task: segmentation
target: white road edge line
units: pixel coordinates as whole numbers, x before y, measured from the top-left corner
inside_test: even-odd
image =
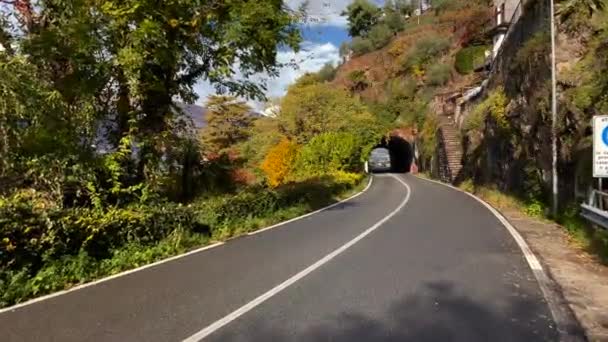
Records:
[[[166,263],[208,250],[225,244],[225,242],[218,242],[181,254],[161,260],[156,262],[125,271],[90,282],[75,286],[65,290],[60,291],[36,298],[8,307],[0,309],[0,314],[7,312],[11,312],[21,308],[27,306],[46,300],[99,284],[105,282],[140,271]],[[367,186],[360,192],[348,198],[328,206],[315,211],[283,222],[260,230],[247,235],[252,235],[274,228],[293,222],[318,213],[336,206],[342,203],[353,199],[365,193],[372,185],[373,178],[371,175]]]
[[[216,247],[223,245],[225,242],[216,242],[216,243],[193,250],[186,253],[160,260],[156,262],[125,271],[109,276],[90,282],[75,286],[71,288],[29,300],[6,308],[0,309],[0,314],[11,311],[46,300],[89,287],[121,277],[153,267],[172,261]]]
[[[521,250],[538,283],[552,315],[557,329],[560,336],[560,341],[573,341],[578,339],[573,339],[569,334],[571,323],[570,315],[565,308],[566,303],[563,303],[555,288],[554,283],[542,266],[538,259],[525,240],[517,230],[500,212],[485,201],[477,196],[449,184],[418,176],[417,178],[444,186],[465,194],[471,197],[480,203],[485,207],[498,219],[511,235]]]
[[[395,179],[401,183],[407,190],[407,194],[398,207],[375,224],[356,237],[300,272],[246,304],[229,314],[187,338],[182,342],[198,342],[205,338],[264,302],[285,289],[308,275],[351,247],[364,238],[376,230],[403,209],[410,199],[411,189],[408,184],[396,176],[390,175]]]
[[[253,232],[248,233],[249,236],[259,234],[268,230],[274,229],[282,226],[305,218],[314,215],[332,208],[337,206],[343,203],[351,200],[361,195],[367,191],[371,187],[373,180],[373,176],[370,176],[367,186],[363,190],[356,194],[348,198],[335,203],[325,207],[318,209],[314,211],[292,219],[270,226]]]

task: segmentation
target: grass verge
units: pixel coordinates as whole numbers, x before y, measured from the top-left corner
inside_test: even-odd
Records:
[[[580,212],[577,205],[572,205],[563,210],[558,217],[554,218],[549,217],[546,205],[538,201],[524,201],[512,195],[504,193],[493,187],[476,185],[469,181],[465,181],[459,185],[459,188],[470,193],[474,194],[498,209],[503,209],[516,210],[529,217],[547,222],[556,223],[563,227],[567,232],[575,244],[589,253],[598,257],[599,261],[604,265],[608,265],[608,232],[594,227],[580,216]]]

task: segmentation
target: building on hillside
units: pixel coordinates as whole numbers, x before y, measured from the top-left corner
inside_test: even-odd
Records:
[[[418,1],[413,1],[412,3],[417,6],[413,13],[414,16],[419,16],[427,11],[432,8],[430,0],[420,0]]]
[[[521,0],[494,0],[495,12],[495,26],[493,30],[493,44],[492,57],[495,58],[498,54],[508,32],[509,26],[518,20],[521,13]]]

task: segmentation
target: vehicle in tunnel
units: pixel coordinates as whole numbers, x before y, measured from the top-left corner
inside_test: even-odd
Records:
[[[368,168],[368,172],[386,172],[391,171],[392,168],[391,157],[389,149],[381,147],[379,147],[372,150],[367,164]]]
[[[410,172],[411,167],[414,161],[414,154],[412,145],[408,140],[396,135],[392,135],[388,137],[384,137],[380,143],[373,149],[368,161],[365,165],[366,167],[366,172],[385,172],[406,173]],[[372,155],[380,153],[385,161],[388,157],[388,167],[386,161],[379,168],[373,169],[371,164],[371,159],[378,158]]]

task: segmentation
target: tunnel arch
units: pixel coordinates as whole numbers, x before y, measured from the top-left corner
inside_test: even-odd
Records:
[[[398,134],[391,134],[390,136],[384,137],[380,143],[373,148],[385,148],[389,150],[391,162],[391,171],[397,173],[409,173],[414,160],[414,150],[412,144],[409,140]]]

